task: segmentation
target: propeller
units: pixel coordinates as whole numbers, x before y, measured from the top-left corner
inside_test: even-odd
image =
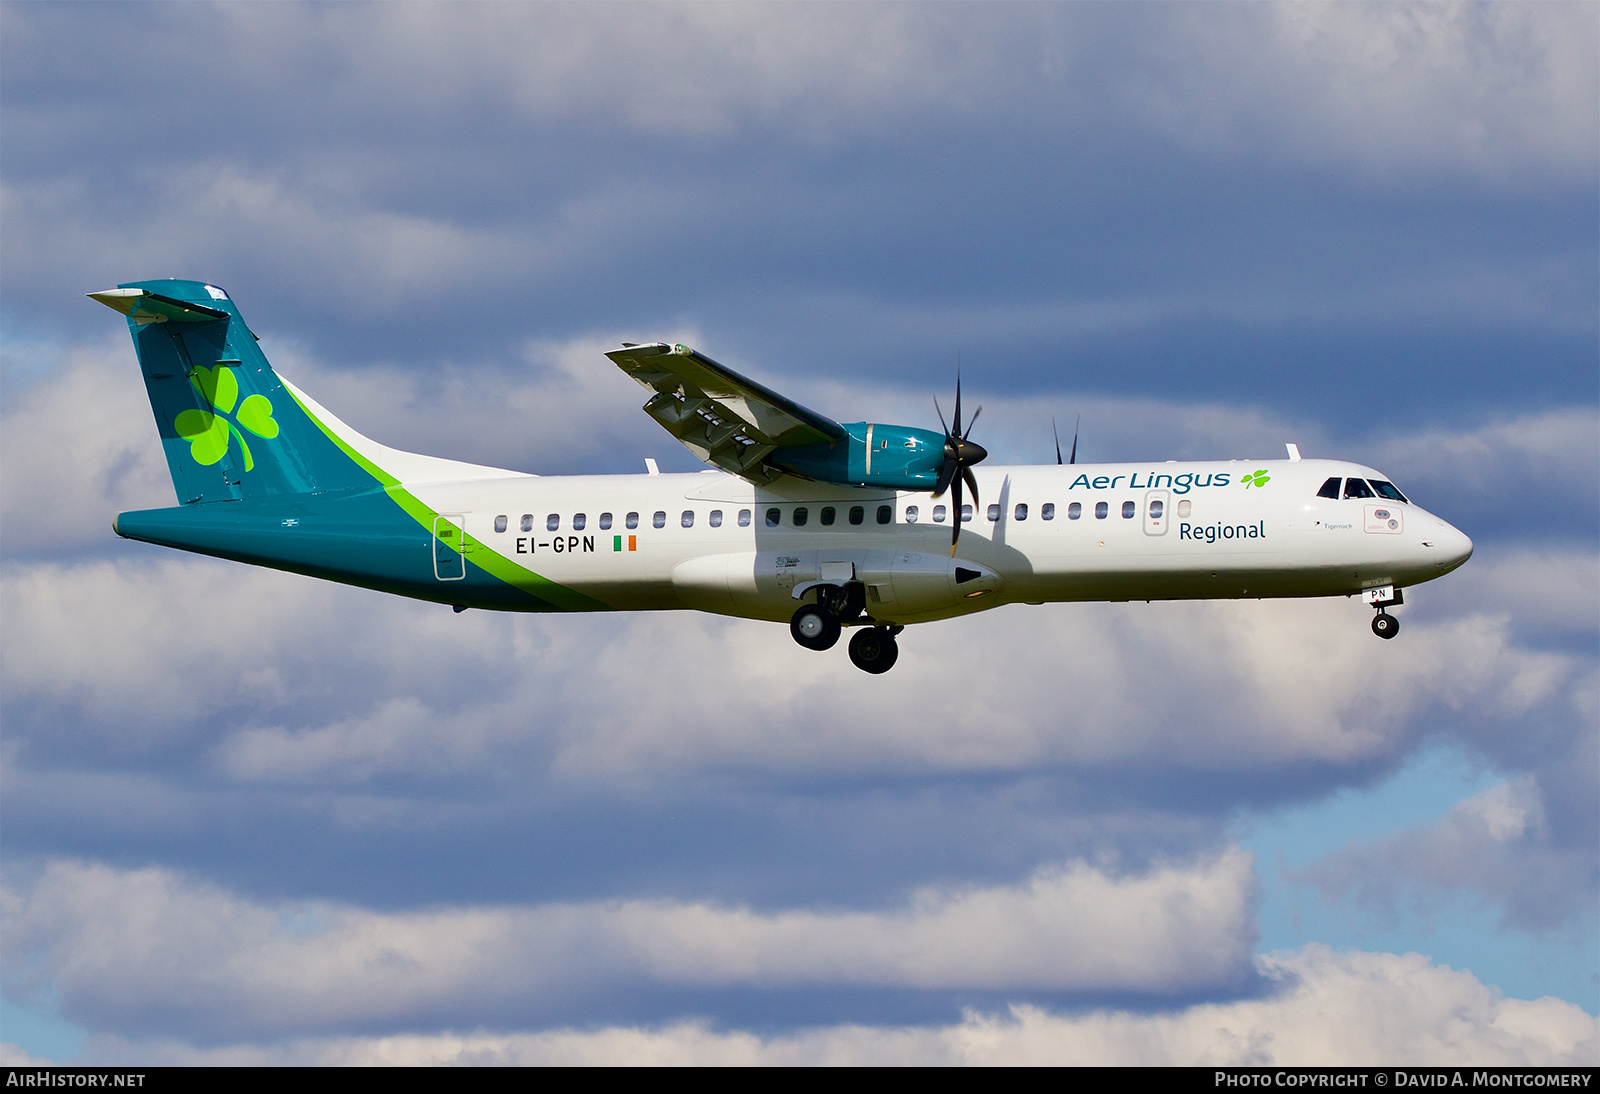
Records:
[[[983,461],[989,453],[981,446],[967,438],[981,413],[982,405],[973,413],[963,433],[960,372],[958,367],[953,425],[947,425],[936,397],[934,401],[945,435],[944,460],[939,472],[933,496],[938,499],[948,489],[953,488],[953,514],[951,555],[954,557],[962,525],[963,484],[970,488],[974,507],[979,504],[979,489],[970,467]]]
[[[1073,439],[1070,458],[1064,462],[1062,458],[1055,418],[1052,416],[1052,431],[1055,442],[1055,448],[1058,466],[1064,463],[1075,464],[1075,460],[1081,413],[1075,423]]]

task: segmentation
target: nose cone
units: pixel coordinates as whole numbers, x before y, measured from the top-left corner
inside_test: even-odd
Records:
[[[1441,520],[1435,540],[1435,549],[1437,553],[1437,564],[1442,572],[1447,572],[1459,567],[1468,560],[1473,552],[1473,544],[1469,537],[1451,525]]]

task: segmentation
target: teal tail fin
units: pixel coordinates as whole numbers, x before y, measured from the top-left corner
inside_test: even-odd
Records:
[[[234,304],[224,291],[201,282],[172,279],[129,283],[89,296],[126,315],[179,502],[186,505],[270,495],[339,491],[374,487],[375,479],[337,445],[311,419],[274,372]]]

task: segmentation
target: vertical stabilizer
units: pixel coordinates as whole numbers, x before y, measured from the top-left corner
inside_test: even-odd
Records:
[[[268,495],[339,491],[374,487],[376,480],[344,452],[311,421],[274,372],[231,299],[223,290],[201,282],[172,279],[129,283],[89,296],[126,315],[179,502],[188,505]]]

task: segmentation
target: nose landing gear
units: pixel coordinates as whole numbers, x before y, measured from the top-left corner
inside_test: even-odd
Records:
[[[1399,620],[1387,614],[1385,609],[1390,606],[1396,606],[1404,603],[1403,591],[1390,585],[1367,589],[1364,594],[1367,602],[1377,610],[1371,625],[1374,634],[1383,639],[1393,639],[1399,632],[1400,626]]]

